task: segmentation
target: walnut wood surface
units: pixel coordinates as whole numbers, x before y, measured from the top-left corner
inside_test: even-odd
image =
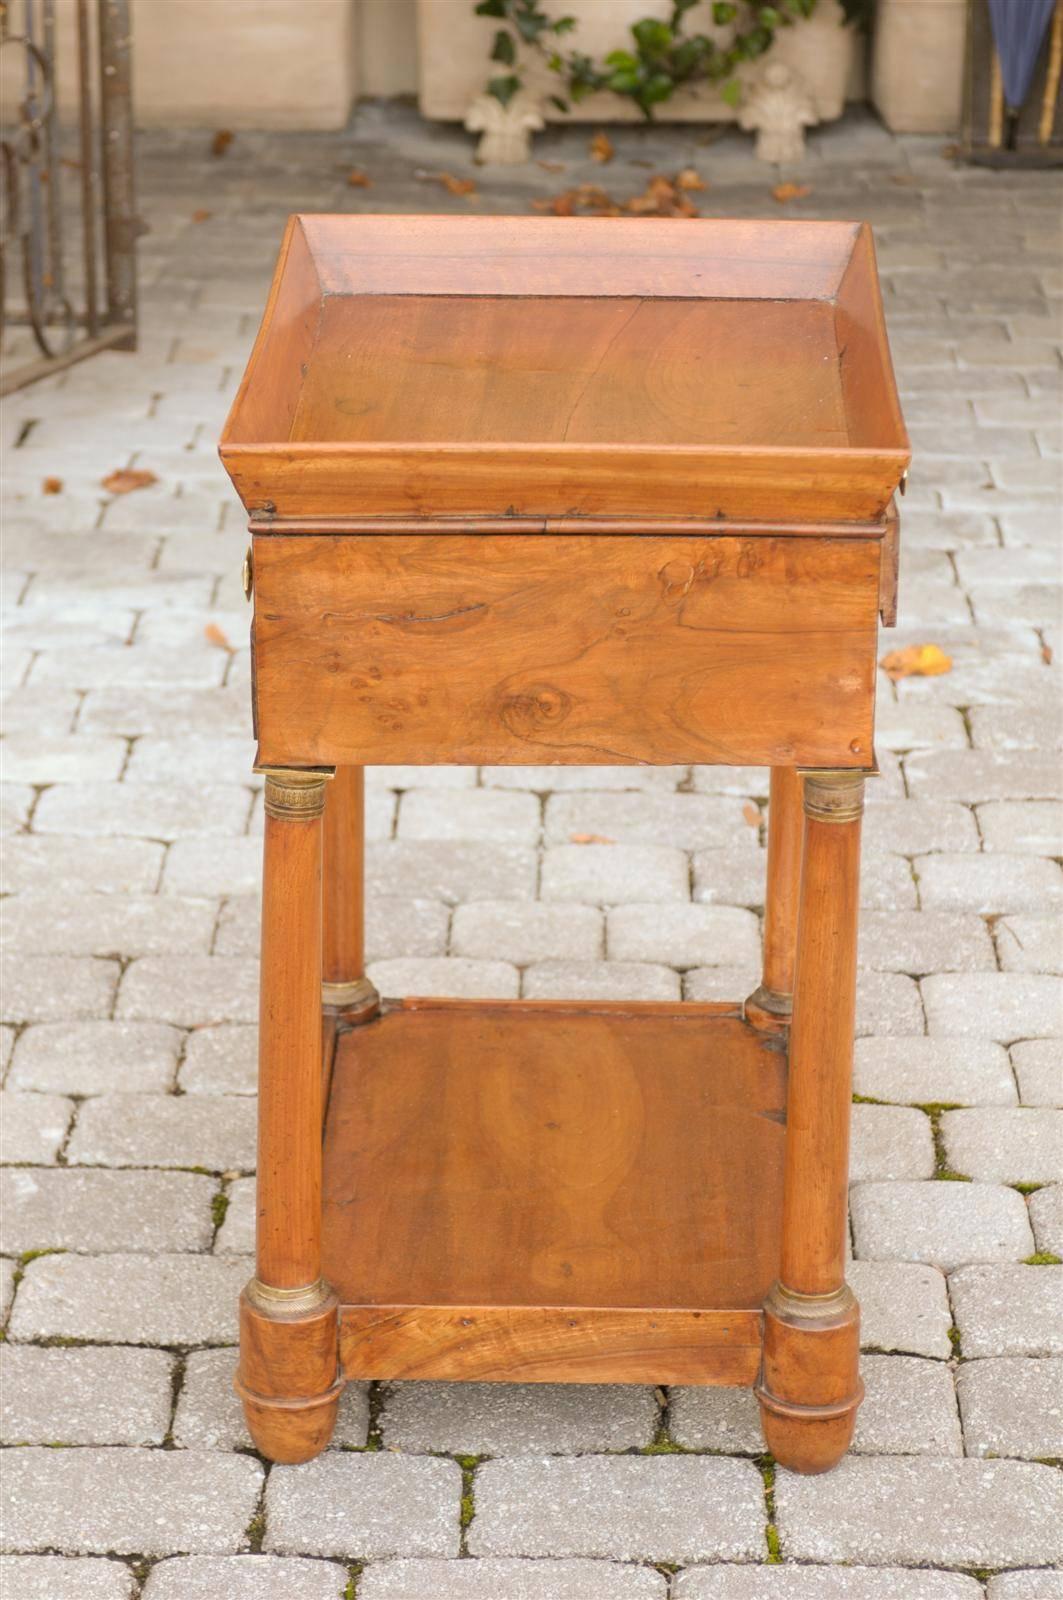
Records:
[[[364,975],[364,767],[348,765],[339,766],[327,790],[323,823],[323,942],[322,977],[326,983],[351,983]]]
[[[803,780],[793,768],[774,768],[771,773],[768,817],[767,870],[764,922],[763,982],[765,989],[780,997],[793,996],[804,816],[802,803]]]
[[[871,755],[879,567],[878,544],[866,540],[697,538],[426,536],[256,536],[255,688],[260,761],[392,763],[445,760],[470,763],[705,762],[774,765],[867,765]]]
[[[289,228],[262,329],[223,436],[221,453],[248,510],[289,516],[386,514],[430,519],[450,515],[660,515],[834,521],[879,519],[908,461],[908,443],[896,401],[869,230],[851,223],[691,221],[680,228],[651,219],[300,217]]]
[[[347,1379],[435,1379],[439,1380],[734,1385],[753,1383],[761,1363],[762,1316],[756,1311],[684,1310],[666,1306],[657,1310],[518,1306],[343,1306],[340,1315],[340,1360]]]
[[[385,1308],[555,1308],[662,1311],[757,1310],[777,1269],[785,1055],[725,1007],[421,1002],[405,1004],[338,1038],[325,1145],[324,1271],[344,1305]]]

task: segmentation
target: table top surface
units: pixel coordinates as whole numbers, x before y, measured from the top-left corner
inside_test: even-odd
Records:
[[[908,444],[894,386],[869,229],[849,222],[307,216],[291,219],[258,340],[222,439],[222,456],[249,511],[282,517],[666,516],[717,519],[864,521],[881,518],[908,460]]]

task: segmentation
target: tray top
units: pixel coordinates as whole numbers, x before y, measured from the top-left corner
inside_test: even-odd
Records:
[[[291,218],[258,340],[223,435],[220,453],[249,511],[267,516],[454,519],[503,516],[875,521],[881,518],[909,458],[893,378],[867,226],[833,222],[309,216]]]

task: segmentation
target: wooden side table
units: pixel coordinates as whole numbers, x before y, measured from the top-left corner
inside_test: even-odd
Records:
[[[278,1461],[306,1460],[326,1444],[346,1378],[755,1384],[768,1445],[781,1463],[807,1473],[829,1468],[846,1449],[859,1400],[857,1307],[844,1275],[860,815],[872,748],[878,612],[891,621],[896,573],[894,494],[908,466],[868,228],[846,223],[304,216],[291,219],[259,338],[223,437],[221,454],[251,518],[255,727],[266,780],[256,1275],[242,1297],[239,1389],[258,1448]],[[362,766],[398,763],[748,763],[772,768],[763,983],[743,1005],[380,1001],[363,971]]]

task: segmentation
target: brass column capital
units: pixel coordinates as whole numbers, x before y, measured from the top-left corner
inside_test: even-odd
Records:
[[[861,769],[811,770],[805,769],[803,773],[804,783],[804,811],[807,816],[816,820],[831,823],[845,823],[857,820],[862,814],[864,807],[864,784],[867,773]]]
[[[255,771],[265,776],[264,806],[267,815],[279,820],[312,820],[323,815],[325,801],[325,784],[334,774],[334,768],[293,769],[274,767],[255,767]]]

